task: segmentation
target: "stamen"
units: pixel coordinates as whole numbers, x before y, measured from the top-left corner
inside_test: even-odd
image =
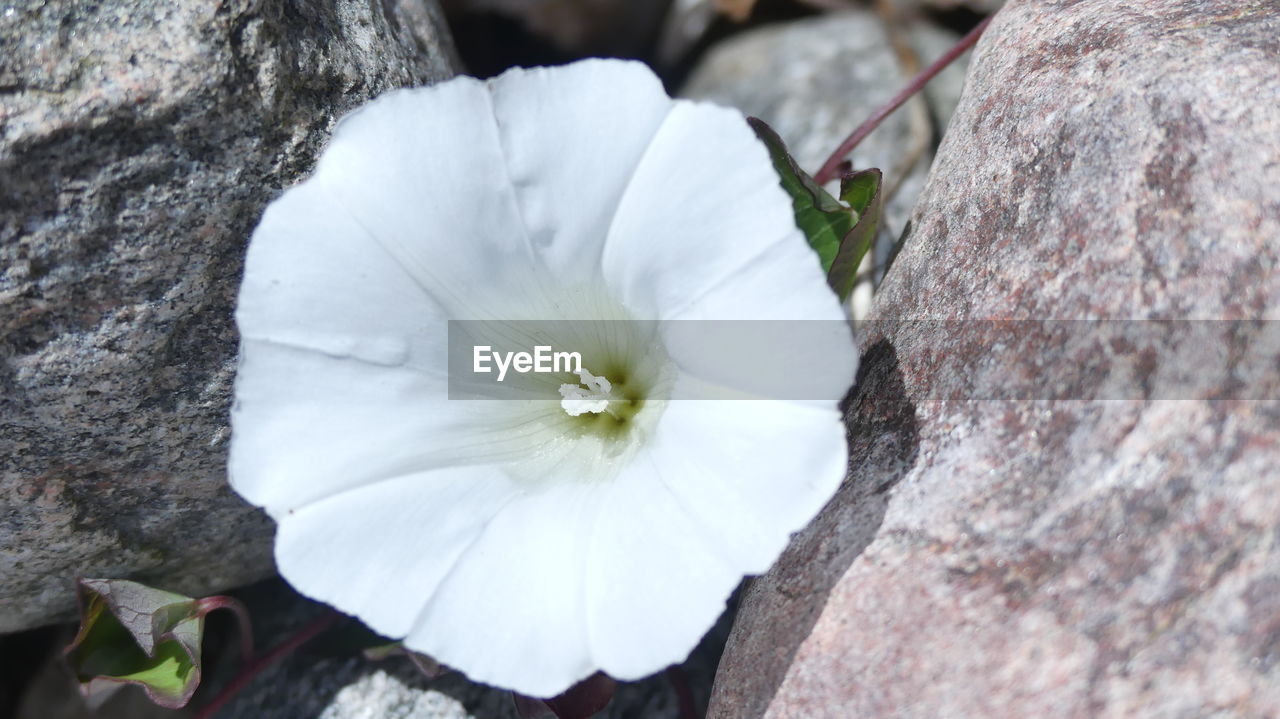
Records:
[[[611,412],[609,406],[613,398],[611,393],[612,385],[605,376],[597,377],[584,368],[580,368],[577,372],[582,385],[565,383],[560,386],[559,391],[563,398],[561,404],[566,413],[574,417],[587,413]]]

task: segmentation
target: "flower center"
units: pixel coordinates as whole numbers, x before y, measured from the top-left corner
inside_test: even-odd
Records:
[[[518,401],[493,403],[493,409],[503,411],[494,424],[501,441],[523,446],[512,453],[509,471],[528,480],[572,476],[587,481],[605,481],[617,473],[651,437],[665,409],[676,375],[656,320],[637,320],[601,287],[577,286],[544,293],[531,293],[523,303],[502,313],[512,319],[472,321],[462,327],[466,361],[470,362],[474,345],[493,346],[493,353],[547,346],[554,352],[578,355],[571,366],[546,372],[508,373],[497,396]]]
[[[594,376],[589,370],[582,368],[576,372],[582,382],[578,384],[564,383],[559,388],[559,392],[562,397],[561,406],[569,416],[578,417],[585,413],[596,413],[607,412],[616,417],[617,410],[611,410],[610,406],[615,399],[612,394],[612,385],[607,378]]]
[[[572,434],[580,438],[591,437],[613,446],[609,453],[641,439],[650,428],[662,402],[649,403],[650,395],[662,384],[657,376],[645,376],[644,367],[630,367],[608,364],[609,374],[617,381],[612,381],[603,374],[595,375],[585,367],[577,371],[578,383],[564,383],[559,386],[561,416],[570,424]]]

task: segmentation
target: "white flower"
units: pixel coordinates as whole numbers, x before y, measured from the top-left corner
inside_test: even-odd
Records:
[[[620,679],[637,679],[683,659],[715,619],[743,574],[761,573],[832,494],[846,471],[845,437],[836,403],[852,380],[857,358],[847,326],[826,347],[777,347],[780,357],[823,357],[801,381],[827,399],[724,401],[672,399],[750,386],[750,366],[699,370],[679,320],[845,320],[799,230],[766,152],[739,114],[726,108],[669,99],[652,73],[638,63],[593,60],[553,69],[513,70],[490,82],[461,78],[426,88],[391,92],[342,120],[311,178],[270,205],[252,239],[236,316],[242,336],[230,464],[232,486],[279,522],[275,554],[280,572],[299,591],[362,618],[370,627],[481,681],[535,696],[553,696],[598,669]],[[447,320],[582,320],[583,373],[523,385],[538,396],[528,401],[465,401],[447,398],[447,325]]]

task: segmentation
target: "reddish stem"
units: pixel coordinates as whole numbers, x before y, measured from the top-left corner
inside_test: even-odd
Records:
[[[225,687],[204,707],[196,715],[193,719],[212,719],[218,710],[262,672],[294,651],[303,644],[320,634],[344,615],[331,611],[304,626],[292,635],[242,668],[238,675]]]
[[[945,54],[914,77],[896,96],[870,116],[847,137],[814,176],[816,182],[821,186],[839,176],[841,162],[851,153],[854,148],[883,122],[890,115],[921,89],[940,72],[976,43],[992,20],[989,16],[976,26]]]
[[[218,609],[230,610],[236,616],[241,644],[241,662],[246,664],[252,661],[254,657],[254,641],[250,616],[248,611],[244,604],[233,598],[225,596],[213,596],[197,600],[197,610],[201,616]]]

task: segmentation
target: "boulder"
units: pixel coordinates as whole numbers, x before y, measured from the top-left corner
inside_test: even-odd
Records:
[[[915,211],[904,249],[885,279],[864,334],[863,370],[847,409],[852,452],[850,477],[827,509],[747,592],[718,672],[709,717],[1166,716],[1280,716],[1280,374],[1280,345],[1271,321],[1280,316],[1280,59],[1280,8],[1268,3],[1074,0],[1010,1],[977,48],[965,92]]]
[[[453,47],[434,0],[338,0],[210,3],[199,0],[52,0],[9,6],[0,18],[0,290],[0,633],[68,618],[74,605],[73,580],[78,575],[132,578],[194,595],[259,578],[271,572],[271,522],[230,492],[226,483],[227,413],[237,345],[231,317],[244,248],[265,204],[308,172],[336,117],[385,89],[440,80],[454,73]]]

